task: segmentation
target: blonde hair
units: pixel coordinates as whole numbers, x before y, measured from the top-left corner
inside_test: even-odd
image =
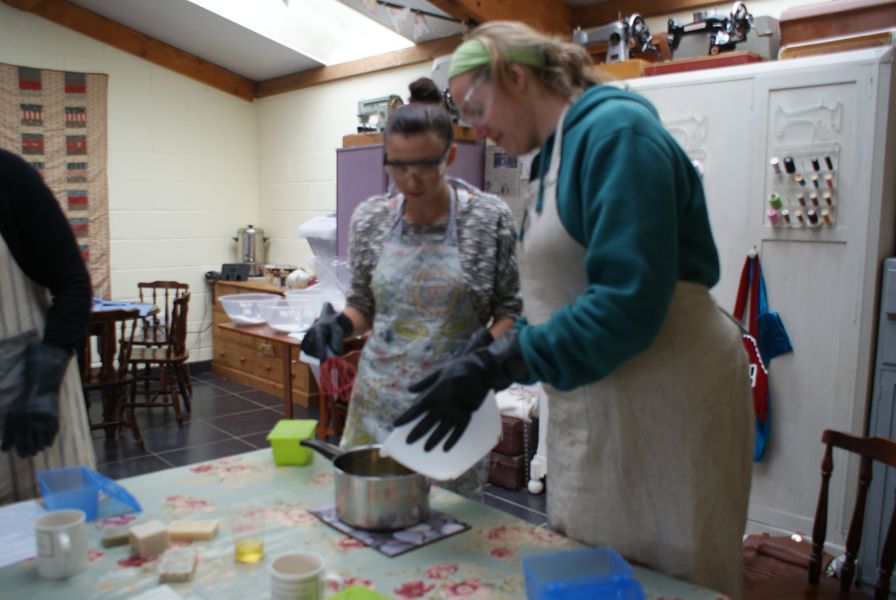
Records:
[[[489,65],[479,71],[487,74],[490,79],[503,89],[509,89],[506,79],[509,65],[512,61],[507,60],[508,48],[532,47],[541,57],[541,66],[527,66],[547,89],[565,98],[573,98],[590,86],[597,84],[599,80],[589,73],[588,69],[592,64],[591,58],[583,46],[541,33],[523,23],[514,21],[490,21],[479,26],[470,33],[469,37],[480,41],[488,52],[491,59]]]

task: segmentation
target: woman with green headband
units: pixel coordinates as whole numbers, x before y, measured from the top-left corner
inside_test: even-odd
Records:
[[[597,85],[587,74],[588,57],[583,48],[546,37],[519,23],[494,22],[478,27],[454,53],[449,73],[451,95],[462,119],[513,155],[537,150],[518,247],[524,315],[506,335],[439,368],[410,388],[419,394],[413,407],[396,421],[397,426],[424,415],[407,440],[428,436],[425,447],[435,453],[456,442],[489,389],[502,389],[514,382],[543,381],[549,398],[547,507],[551,526],[590,545],[610,545],[634,561],[739,598],[741,594],[742,550],[750,483],[752,442],[752,408],[748,366],[738,327],[718,309],[708,291],[719,280],[719,265],[699,175],[686,154],[664,129],[655,109],[643,98],[610,85]]]

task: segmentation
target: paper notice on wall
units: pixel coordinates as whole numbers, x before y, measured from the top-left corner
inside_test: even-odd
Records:
[[[531,165],[532,155],[524,155],[519,157],[506,153],[500,146],[490,145],[486,149],[486,162],[484,178],[484,191],[497,195],[507,203],[512,211],[516,225],[520,225],[524,208],[523,203],[523,197],[524,187],[527,183],[529,165]]]

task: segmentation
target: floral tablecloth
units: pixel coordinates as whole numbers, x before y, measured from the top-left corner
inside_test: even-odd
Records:
[[[170,585],[186,599],[252,599],[269,597],[268,565],[273,557],[292,550],[310,550],[324,557],[328,570],[340,575],[347,584],[364,585],[392,598],[454,598],[525,599],[525,586],[520,557],[579,547],[578,543],[493,508],[435,487],[432,492],[431,506],[472,526],[470,530],[390,559],[327,526],[308,511],[334,502],[332,463],[317,455],[311,465],[300,467],[275,467],[269,448],[199,464],[157,472],[119,481],[141,502],[144,513],[112,518],[121,521],[158,519],[166,523],[176,519],[221,518],[221,528],[214,540],[192,542],[200,558],[192,581]],[[88,570],[65,581],[49,581],[38,578],[33,559],[0,569],[0,598],[30,599],[127,599],[158,586],[157,560],[132,556],[129,546],[104,549],[100,544],[100,523],[89,523],[91,535]],[[252,566],[234,562],[232,542],[227,524],[228,509],[234,502],[261,502],[268,508],[264,560]],[[650,599],[718,599],[718,594],[641,568],[634,571]]]

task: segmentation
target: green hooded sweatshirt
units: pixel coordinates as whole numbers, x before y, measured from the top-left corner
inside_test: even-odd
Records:
[[[530,326],[524,318],[518,323],[520,343],[531,376],[563,391],[601,380],[618,366],[651,346],[663,324],[677,281],[687,281],[711,287],[719,280],[719,261],[710,226],[700,178],[687,155],[663,127],[653,106],[645,98],[609,85],[600,85],[587,89],[569,108],[563,123],[563,145],[557,187],[557,211],[567,234],[583,246],[587,288],[570,304],[558,307],[546,323]],[[546,141],[532,167],[543,182],[554,143],[553,133]],[[534,210],[540,212],[543,198],[540,191]]]

